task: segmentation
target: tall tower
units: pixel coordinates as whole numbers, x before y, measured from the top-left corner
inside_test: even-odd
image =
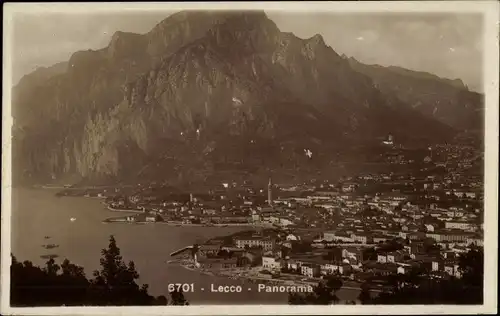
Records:
[[[268,205],[271,206],[273,205],[272,190],[272,185],[273,187],[272,180],[273,179],[269,178],[268,189]]]

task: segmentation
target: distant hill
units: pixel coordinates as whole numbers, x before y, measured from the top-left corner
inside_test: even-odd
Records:
[[[353,69],[370,77],[379,89],[386,94],[395,96],[405,104],[415,109],[427,117],[435,119],[450,126],[460,130],[482,130],[484,117],[483,96],[476,92],[470,91],[459,78],[454,80],[441,78],[435,75],[424,72],[418,72],[394,66],[386,67],[375,65],[365,65],[350,57],[349,62]]]

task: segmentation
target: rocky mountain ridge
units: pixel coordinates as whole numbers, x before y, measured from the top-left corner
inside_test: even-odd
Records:
[[[393,66],[387,67],[376,65],[366,65],[359,62],[353,58],[349,58],[349,62],[353,69],[370,77],[381,91],[386,94],[396,96],[402,101],[426,116],[437,120],[445,124],[458,129],[466,129],[475,130],[482,129],[484,113],[483,108],[483,97],[480,93],[469,91],[466,85],[459,79],[454,80],[442,78],[429,73],[412,71],[402,68]]]
[[[450,137],[459,126],[448,126],[412,105],[402,95],[385,88],[377,88],[383,82],[375,80],[361,67],[340,56],[318,35],[308,39],[300,39],[289,33],[284,33],[262,12],[181,12],[170,16],[144,35],[116,31],[107,47],[96,51],[82,51],[72,54],[65,71],[54,71],[41,80],[29,74],[13,89],[15,169],[18,178],[38,182],[64,178],[66,182],[84,179],[119,179],[147,176],[165,178],[217,174],[221,163],[231,170],[245,169],[247,165],[289,166],[304,158],[302,151],[313,147],[315,169],[331,162],[328,153],[355,144],[372,141],[391,133],[401,140],[420,138],[436,141]]]

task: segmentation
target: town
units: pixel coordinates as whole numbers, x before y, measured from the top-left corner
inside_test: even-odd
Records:
[[[471,146],[459,144],[428,147],[429,154],[420,162],[416,163],[403,156],[396,161],[389,159],[389,163],[412,164],[419,166],[400,173],[372,173],[342,178],[334,183],[319,181],[290,185],[274,184],[270,177],[267,188],[260,188],[249,183],[222,183],[202,193],[180,193],[167,186],[152,185],[128,195],[125,189],[114,189],[113,195],[105,191],[87,191],[86,196],[107,197],[105,204],[112,210],[138,213],[107,220],[113,222],[173,224],[177,225],[224,226],[235,225],[244,226],[247,230],[207,241],[201,244],[190,245],[171,254],[189,266],[206,271],[217,271],[227,275],[279,281],[312,284],[325,275],[335,274],[354,284],[368,281],[373,285],[383,287],[389,275],[425,271],[435,278],[460,277],[458,257],[472,248],[483,246],[483,197],[482,156]]]

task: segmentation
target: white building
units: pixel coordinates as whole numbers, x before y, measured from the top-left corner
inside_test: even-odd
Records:
[[[445,222],[445,228],[448,229],[458,229],[466,231],[472,231],[476,229],[477,227],[477,225],[473,223],[465,221],[449,221]]]
[[[281,268],[281,261],[280,259],[273,256],[263,256],[262,259],[262,267],[266,269],[273,270],[280,270]]]
[[[250,238],[240,239],[236,239],[236,247],[241,248],[245,248],[245,246],[252,247],[261,247],[265,250],[271,250],[274,248],[275,242],[274,240],[270,238],[254,237],[248,237]]]
[[[300,240],[300,237],[292,234],[288,234],[286,237],[286,240],[289,241],[295,241]]]
[[[318,267],[314,265],[309,264],[305,264],[301,266],[301,274],[311,278],[317,276],[319,273],[320,272]]]
[[[471,238],[467,238],[466,241],[467,245],[470,245],[475,244],[477,246],[483,247],[484,245],[484,240],[480,238],[479,238],[469,237]]]
[[[386,255],[378,254],[377,257],[377,262],[382,263],[387,263],[387,257]]]
[[[430,232],[434,232],[435,230],[434,226],[430,224],[426,224],[425,226],[427,231]]]

